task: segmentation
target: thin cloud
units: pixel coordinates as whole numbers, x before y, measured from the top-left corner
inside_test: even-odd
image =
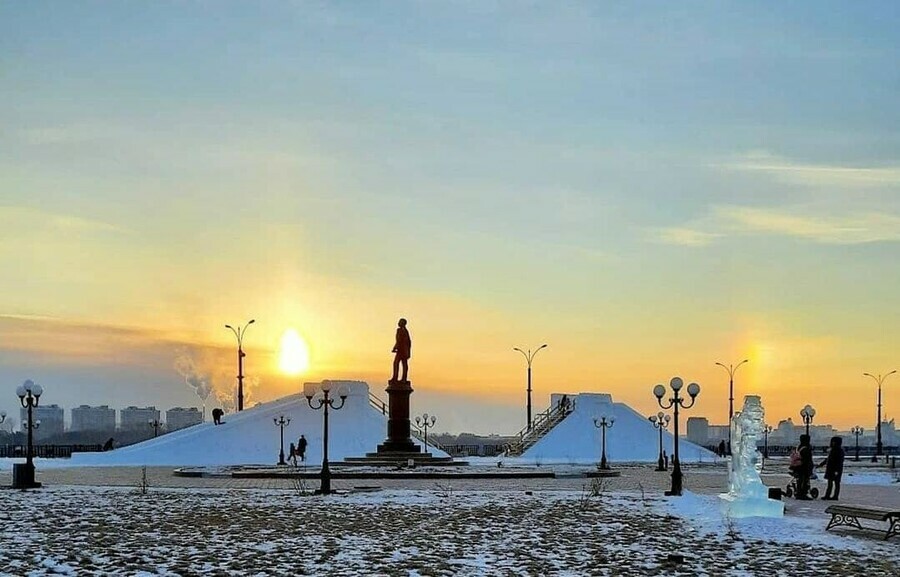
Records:
[[[124,233],[129,231],[119,225],[73,215],[47,212],[29,207],[19,206],[0,206],[0,223],[4,223],[7,229],[16,226],[25,227],[33,231],[37,227],[46,226],[64,233]]]
[[[825,244],[858,244],[900,241],[900,217],[887,214],[867,213],[845,216],[823,216],[799,214],[772,209],[765,209],[737,206],[718,207],[714,213],[724,228],[742,232],[772,234],[801,238]]]
[[[856,245],[880,242],[900,242],[900,216],[869,212],[840,216],[813,214],[796,209],[764,208],[726,205],[713,207],[709,215],[693,222],[687,227],[675,227],[656,229],[654,233],[656,241],[666,244],[691,247],[707,247],[718,238],[741,235],[764,235],[790,237],[823,244],[842,245]]]
[[[753,152],[741,156],[734,160],[715,165],[729,170],[759,172],[767,173],[777,179],[796,184],[823,186],[890,186],[900,184],[900,167],[891,166],[885,167],[861,167],[837,165],[799,163],[767,152]]]
[[[676,227],[672,227],[657,230],[657,240],[665,244],[693,247],[702,247],[710,245],[720,235],[690,228]]]

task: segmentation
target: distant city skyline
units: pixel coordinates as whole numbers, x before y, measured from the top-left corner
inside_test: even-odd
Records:
[[[14,389],[27,378],[44,385],[47,404],[201,406],[184,368],[215,390],[206,407],[231,402],[237,373],[235,336],[223,326],[257,319],[244,338],[247,405],[300,391],[303,381],[359,378],[380,394],[388,380],[397,318],[410,319],[412,408],[438,415],[437,430],[512,433],[525,426],[525,365],[514,349],[550,344],[533,363],[535,411],[547,407],[550,393],[605,392],[648,415],[657,411],[651,388],[677,375],[703,386],[695,410],[718,423],[728,419],[728,379],[716,364],[750,360],[736,376],[735,399],[758,393],[772,420],[793,416],[810,402],[821,419],[841,428],[875,426],[876,388],[863,374],[900,369],[900,74],[900,4],[880,1],[852,11],[842,2],[788,5],[682,2],[667,5],[521,4],[108,3],[93,11],[73,3],[34,2],[0,4],[0,293],[0,409],[18,415]],[[900,376],[884,384],[883,416],[900,413]],[[281,362],[280,347],[293,329],[300,347],[292,362]]]

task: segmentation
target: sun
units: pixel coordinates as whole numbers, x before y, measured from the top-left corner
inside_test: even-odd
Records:
[[[279,364],[280,369],[284,372],[291,375],[296,375],[305,372],[309,367],[309,350],[306,342],[295,329],[291,328],[286,330],[281,338]]]

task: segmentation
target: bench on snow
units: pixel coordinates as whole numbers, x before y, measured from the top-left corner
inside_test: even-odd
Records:
[[[827,526],[826,531],[834,527],[843,526],[849,526],[882,538],[886,540],[893,536],[900,535],[900,510],[888,509],[876,507],[869,507],[854,505],[832,505],[826,508],[825,512],[832,515],[831,519]],[[859,521],[861,518],[889,523],[887,530],[871,528],[862,526]]]

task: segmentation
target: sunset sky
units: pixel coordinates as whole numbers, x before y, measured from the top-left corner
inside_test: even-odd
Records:
[[[15,387],[28,377],[43,385],[47,404],[200,405],[175,366],[187,359],[227,392],[236,374],[234,336],[223,327],[256,319],[245,335],[251,403],[299,391],[303,380],[364,379],[383,397],[397,319],[406,316],[413,341],[413,411],[437,414],[437,430],[513,433],[524,425],[525,361],[514,349],[550,345],[534,359],[535,409],[545,409],[550,392],[604,391],[648,414],[657,410],[651,387],[677,374],[703,388],[693,414],[721,424],[727,419],[728,375],[713,363],[751,359],[738,373],[736,395],[761,394],[771,425],[812,403],[822,424],[875,426],[875,385],[861,373],[900,369],[900,10],[898,2],[732,3],[316,2],[34,2],[0,3],[0,409],[16,410]],[[279,341],[293,327],[310,346],[310,370],[290,377],[279,370]],[[885,381],[885,415],[900,416],[900,376]]]

